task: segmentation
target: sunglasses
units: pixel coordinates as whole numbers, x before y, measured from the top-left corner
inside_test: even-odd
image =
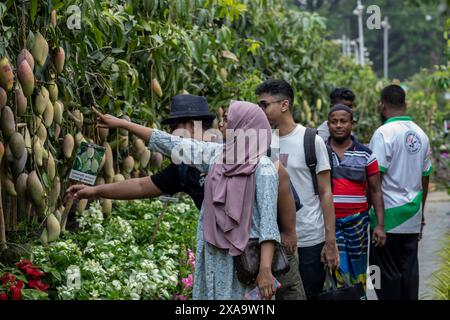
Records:
[[[264,100],[258,101],[257,104],[260,108],[264,109],[268,108],[271,104],[276,103],[277,103],[281,102],[287,99],[280,99],[282,100],[273,101],[269,102]]]

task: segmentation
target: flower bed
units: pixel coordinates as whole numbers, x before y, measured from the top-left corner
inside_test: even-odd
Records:
[[[53,299],[187,299],[191,297],[192,275],[195,260],[191,248],[195,247],[195,239],[198,211],[190,200],[172,204],[165,204],[158,200],[144,200],[146,201],[117,202],[117,207],[110,218],[104,219],[98,202],[92,203],[89,209],[78,217],[80,230],[73,233],[67,233],[57,242],[52,243],[47,247],[40,245],[33,246],[30,259],[51,277],[49,295]],[[78,270],[80,277],[79,288],[66,278],[78,277]],[[163,218],[159,218],[161,212],[165,212]]]

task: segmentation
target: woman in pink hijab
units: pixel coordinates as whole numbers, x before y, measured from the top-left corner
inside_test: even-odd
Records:
[[[270,299],[275,293],[273,288],[274,280],[271,270],[275,242],[280,242],[280,235],[277,223],[277,210],[278,176],[276,168],[266,154],[271,142],[271,129],[265,114],[257,105],[248,102],[236,101],[231,103],[228,112],[228,124],[226,144],[213,143],[178,137],[159,130],[135,125],[134,132],[141,137],[149,137],[148,148],[171,157],[174,164],[183,163],[194,166],[202,172],[208,173],[205,184],[205,195],[200,214],[197,232],[196,262],[194,279],[193,298],[214,300],[221,299],[243,299],[245,294],[258,285],[264,299]],[[245,286],[237,279],[234,258],[243,252],[250,238],[258,238],[261,248],[261,255],[259,272],[256,282],[253,286]],[[114,119],[103,116],[102,121],[112,124]]]

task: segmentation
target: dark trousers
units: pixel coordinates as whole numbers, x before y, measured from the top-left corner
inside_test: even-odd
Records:
[[[418,234],[399,234],[387,233],[387,239],[384,247],[378,248],[371,245],[370,254],[370,265],[375,265],[379,266],[381,275],[379,289],[375,288],[376,293],[379,300],[418,300],[419,282],[418,245]]]
[[[283,286],[276,292],[276,300],[306,300],[306,297],[301,278],[299,273],[298,260],[297,252],[292,253],[285,247],[286,254],[289,262],[290,270],[285,274],[276,278]]]
[[[303,282],[303,286],[307,297],[307,299],[314,299],[314,297],[321,293],[323,289],[325,279],[324,264],[320,260],[321,253],[324,243],[322,243],[317,245],[309,247],[298,247],[299,263],[299,269],[301,278]]]

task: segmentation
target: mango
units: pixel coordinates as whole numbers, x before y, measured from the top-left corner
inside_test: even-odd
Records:
[[[59,237],[61,232],[61,228],[59,223],[57,219],[53,213],[52,213],[47,217],[46,224],[47,224],[46,228],[47,230],[48,242],[56,241]]]
[[[34,139],[33,146],[33,151],[34,159],[37,165],[40,167],[43,165],[43,148],[39,138],[36,136],[34,136],[33,139]]]
[[[100,177],[97,177],[95,185],[101,185],[105,184],[105,180],[104,178],[99,176]]]
[[[72,117],[79,131],[81,131],[83,127],[83,115],[80,110],[77,109],[72,111]]]
[[[48,44],[46,40],[39,31],[35,34],[35,42],[33,48],[31,49],[31,53],[35,60],[40,66],[44,65],[47,59],[49,48]]]
[[[47,164],[47,173],[50,179],[51,180],[53,180],[55,178],[56,174],[56,164],[52,154],[50,152],[48,157]]]
[[[2,160],[5,152],[5,148],[2,142],[0,140],[0,164]]]
[[[61,128],[59,124],[56,124],[55,127],[54,134],[56,139],[59,139],[59,137],[61,133]]]
[[[27,108],[27,99],[24,94],[22,89],[21,88],[17,88],[14,93],[15,95],[15,104],[17,116],[20,117],[26,114]]]
[[[15,186],[16,191],[19,197],[24,198],[26,195],[27,188],[27,184],[28,174],[26,173],[21,173],[17,178]]]
[[[134,162],[135,162],[133,157],[131,156],[127,156],[122,162],[122,169],[127,173],[131,173],[134,167]]]
[[[77,212],[81,214],[82,213],[85,211],[88,201],[88,199],[82,199],[80,200],[79,201],[77,207]]]
[[[13,163],[12,167],[12,171],[15,176],[16,176],[23,172],[25,168],[28,158],[28,153],[26,152],[24,152],[21,158]]]
[[[44,200],[45,194],[44,189],[38,177],[37,173],[33,170],[28,176],[27,181],[27,191],[30,198],[35,206],[38,207],[42,205]]]
[[[77,134],[75,136],[75,144],[78,148],[80,146],[81,142],[85,141],[85,139],[82,133],[81,132],[77,132]]]
[[[54,108],[52,102],[49,100],[46,108],[43,115],[43,120],[45,127],[49,128],[53,123],[54,115]]]
[[[219,72],[221,78],[223,82],[226,82],[227,81],[228,73],[226,69],[222,67]]]
[[[163,158],[162,154],[158,152],[153,152],[151,156],[151,162],[152,166],[159,168],[162,164]]]
[[[28,153],[30,156],[32,153],[32,144],[30,132],[29,133],[28,127],[25,127],[24,134],[24,136],[25,146]]]
[[[54,27],[58,26],[57,25],[57,14],[56,10],[52,10],[51,13],[51,25]]]
[[[38,126],[37,135],[38,136],[42,146],[44,145],[47,139],[48,134],[45,125],[41,123],[39,127]]]
[[[103,213],[105,217],[109,217],[111,215],[112,209],[112,200],[110,199],[103,199],[102,202],[102,213]]]
[[[40,239],[41,242],[43,246],[47,246],[48,244],[48,237],[47,230],[48,229],[44,228],[41,234]]]
[[[118,173],[120,174],[116,174],[113,178],[113,182],[115,183],[116,182],[120,182],[125,180],[125,178],[122,174]]]
[[[47,89],[43,86],[40,89],[39,94],[37,95],[35,99],[35,103],[34,108],[35,106],[35,111],[38,115],[42,115],[47,107],[48,103],[50,100],[49,93]]]
[[[151,82],[151,88],[160,98],[161,96],[162,98],[163,92],[159,83],[157,79],[158,78],[153,78]]]
[[[63,117],[64,107],[63,103],[59,100],[58,100],[53,104],[54,108],[54,120],[56,124],[61,125],[63,121]]]
[[[56,49],[53,54],[53,63],[55,67],[57,74],[59,74],[63,71],[65,60],[65,52],[63,48],[61,47],[60,47]]]
[[[13,71],[8,59],[4,58],[0,60],[0,86],[7,91],[11,91],[13,87],[14,81],[14,76]]]
[[[55,81],[51,81],[48,86],[48,88],[50,99],[53,103],[54,102],[58,99],[58,91],[59,93],[58,87]]]
[[[149,149],[145,149],[142,153],[140,157],[140,160],[141,168],[146,168],[148,165],[150,161],[151,157],[151,151]]]
[[[134,148],[136,151],[135,155],[136,155],[137,159],[138,158],[141,156],[145,149],[147,149],[143,140],[141,139],[136,139],[133,144]]]
[[[35,64],[35,63],[34,59],[32,55],[28,50],[24,48],[20,53],[17,58],[17,66],[20,66],[23,61],[26,61],[33,72]]]
[[[7,139],[9,139],[13,134],[16,130],[14,115],[10,107],[9,106],[5,106],[1,111],[0,127],[3,133],[3,137]]]
[[[112,150],[108,142],[104,142],[103,145],[104,148],[105,146],[105,164],[104,166],[106,177],[108,177],[112,179],[114,176],[113,159],[113,155]]]
[[[109,131],[109,129],[107,128],[97,128],[98,132],[98,135],[100,139],[101,144],[102,143],[106,142],[108,137]]]
[[[34,90],[35,86],[35,78],[32,69],[26,60],[25,60],[23,61],[22,61],[17,70],[18,78],[22,88],[24,96],[27,97],[31,96]]]
[[[48,205],[52,208],[56,206],[57,202],[58,199],[61,192],[61,185],[59,177],[56,177],[53,181],[52,186],[49,193],[48,198]]]
[[[5,105],[6,107],[7,99],[7,93],[1,86],[0,89],[0,111]]]
[[[70,159],[72,155],[74,148],[75,144],[73,136],[70,134],[66,134],[65,138],[64,136],[63,146],[63,150],[65,158]]]
[[[17,192],[16,192],[14,183],[13,182],[10,177],[3,176],[2,179],[2,185],[3,189],[7,192],[7,194],[13,197],[15,197],[17,196]]]
[[[26,150],[25,149],[25,142],[23,137],[20,133],[16,132],[11,136],[9,143],[10,148],[12,153],[17,160],[18,160],[22,157]]]

